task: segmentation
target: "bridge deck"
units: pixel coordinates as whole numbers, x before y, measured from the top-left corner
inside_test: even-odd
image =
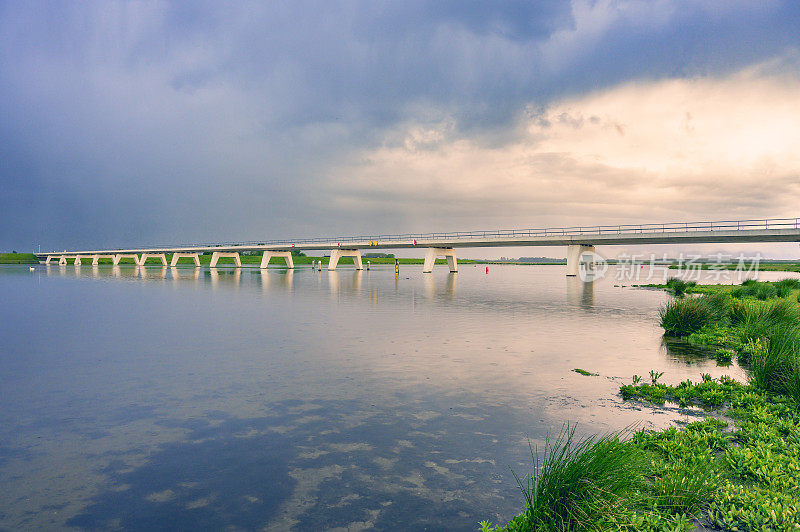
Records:
[[[302,251],[345,249],[374,250],[416,248],[520,247],[524,246],[605,245],[763,242],[800,242],[800,218],[778,219],[609,226],[466,232],[387,235],[233,243],[185,245],[135,248],[36,253],[40,257],[70,255],[161,253],[179,252],[184,253],[259,251],[286,251],[294,249]]]

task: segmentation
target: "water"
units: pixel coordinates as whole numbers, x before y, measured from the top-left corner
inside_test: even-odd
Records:
[[[613,273],[593,284],[565,278],[563,266],[490,266],[490,272],[464,264],[457,276],[440,270],[424,276],[420,267],[403,266],[398,279],[390,267],[357,273],[344,267],[337,272],[182,269],[87,267],[0,267],[0,486],[0,529],[84,528],[183,529],[474,529],[479,520],[507,521],[523,507],[511,470],[524,474],[531,462],[529,444],[541,444],[548,430],[559,430],[565,422],[577,423],[580,434],[616,431],[629,427],[660,427],[689,418],[678,410],[623,403],[618,394],[619,385],[652,369],[665,372],[662,381],[676,382],[705,373],[743,377],[741,368],[718,368],[713,360],[664,348],[656,312],[667,296],[661,291],[616,287]],[[578,367],[601,374],[590,378],[570,371]]]

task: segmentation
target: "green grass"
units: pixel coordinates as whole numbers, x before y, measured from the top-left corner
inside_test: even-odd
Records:
[[[573,428],[563,431],[556,439],[548,438],[543,453],[533,452],[533,471],[518,481],[526,509],[506,525],[494,526],[487,522],[481,523],[483,530],[516,532],[527,531],[655,531],[694,530],[693,523],[699,521],[717,530],[795,530],[800,517],[800,409],[793,399],[765,390],[754,384],[742,384],[729,377],[716,379],[704,374],[700,382],[685,381],[676,386],[652,383],[624,385],[620,391],[626,400],[672,402],[683,407],[695,405],[707,408],[710,415],[699,421],[658,431],[639,430],[624,442],[618,435],[576,441]]]
[[[0,264],[38,264],[38,260],[34,254],[30,253],[0,253]]]
[[[533,467],[531,472],[523,478],[515,475],[526,502],[526,510],[510,522],[505,529],[511,531],[569,531],[586,530],[616,514],[620,508],[636,505],[645,484],[644,472],[645,462],[644,454],[634,447],[625,444],[617,435],[576,439],[574,426],[565,428],[554,438],[548,433],[541,460],[537,449],[531,448]],[[482,523],[484,530],[492,529],[490,524]]]
[[[673,295],[677,297],[681,297],[685,295],[689,291],[697,285],[697,283],[693,281],[684,281],[678,278],[671,278],[666,281],[665,287],[667,291]]]
[[[572,371],[581,375],[586,376],[595,376],[599,375],[597,373],[593,373],[583,369],[579,368],[576,368],[572,370]]]
[[[700,330],[707,325],[720,321],[724,316],[718,304],[711,297],[690,297],[692,298],[674,299],[664,304],[659,311],[662,326],[668,336],[687,336]]]

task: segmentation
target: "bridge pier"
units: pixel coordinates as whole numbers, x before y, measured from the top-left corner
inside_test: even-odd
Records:
[[[578,275],[582,257],[585,252],[595,253],[595,248],[593,245],[585,244],[576,244],[574,245],[568,245],[567,252],[567,276],[574,276]],[[594,264],[593,258],[590,264]]]
[[[186,253],[174,252],[172,256],[170,264],[171,267],[177,266],[178,262],[181,258],[191,258],[193,261],[196,267],[200,267],[199,253]]]
[[[290,251],[264,251],[263,254],[261,263],[259,268],[267,268],[271,258],[276,257],[281,257],[285,260],[287,268],[293,269],[294,267],[292,255]]]
[[[115,254],[113,260],[113,265],[118,266],[121,259],[128,258],[132,258],[137,266],[140,265],[140,261],[138,255],[134,254]]]
[[[363,270],[362,258],[360,249],[332,249],[328,267],[328,271],[334,271],[336,268],[341,257],[353,257],[356,270]]]
[[[104,259],[111,259],[113,264],[115,257],[115,255],[102,255],[96,254],[92,256],[92,265],[98,265],[101,258]]]
[[[445,257],[451,273],[457,273],[457,262],[455,248],[438,248],[432,247],[427,249],[423,269],[423,273],[432,273],[436,258],[441,257]]]
[[[235,263],[235,267],[241,267],[242,265],[239,253],[237,252],[213,252],[210,267],[215,268],[220,258],[227,257],[233,258]]]
[[[66,265],[67,263],[67,257],[65,256],[61,256],[58,262],[59,266]]]
[[[157,258],[161,260],[162,266],[166,267],[168,264],[164,253],[158,254],[154,254],[142,253],[139,264],[140,266],[144,266],[148,258],[152,257]]]

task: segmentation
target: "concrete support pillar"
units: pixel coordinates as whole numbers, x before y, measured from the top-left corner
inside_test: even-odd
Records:
[[[170,266],[176,266],[181,258],[189,258],[193,259],[193,261],[196,267],[200,267],[199,253],[182,253],[176,252],[172,254]]]
[[[132,258],[137,266],[141,265],[139,256],[135,254],[116,254],[113,259],[113,265],[118,266],[121,259],[126,258]]]
[[[582,256],[584,253],[588,252],[593,254],[595,251],[595,247],[588,244],[575,244],[573,245],[568,245],[567,254],[567,276],[574,276],[578,275]],[[592,259],[592,265],[594,262]]]
[[[65,256],[61,256],[58,263],[61,267],[61,265],[65,265],[67,264],[67,260]]]
[[[434,248],[432,247],[427,249],[426,255],[423,268],[423,273],[432,273],[436,258],[445,257],[451,273],[457,273],[457,262],[455,248]]]
[[[241,261],[240,256],[238,252],[213,252],[210,267],[215,268],[220,258],[226,257],[230,257],[234,259],[235,265],[237,267],[241,267]]]
[[[334,271],[336,268],[341,257],[353,257],[356,270],[363,270],[362,258],[360,249],[334,249],[333,248],[328,266],[328,271]]]
[[[153,254],[143,253],[139,262],[140,267],[141,266],[145,265],[147,259],[151,257],[158,258],[161,260],[162,266],[166,267],[168,264],[164,253],[158,254]]]
[[[55,258],[52,256],[48,255],[45,262],[46,265],[49,265],[52,258]]]
[[[263,254],[261,263],[259,268],[267,268],[271,258],[276,257],[281,257],[285,260],[287,268],[293,269],[294,267],[292,255],[290,251],[264,251]]]
[[[74,265],[76,266],[80,266],[82,263],[81,258],[80,256],[76,256],[74,261]]]

